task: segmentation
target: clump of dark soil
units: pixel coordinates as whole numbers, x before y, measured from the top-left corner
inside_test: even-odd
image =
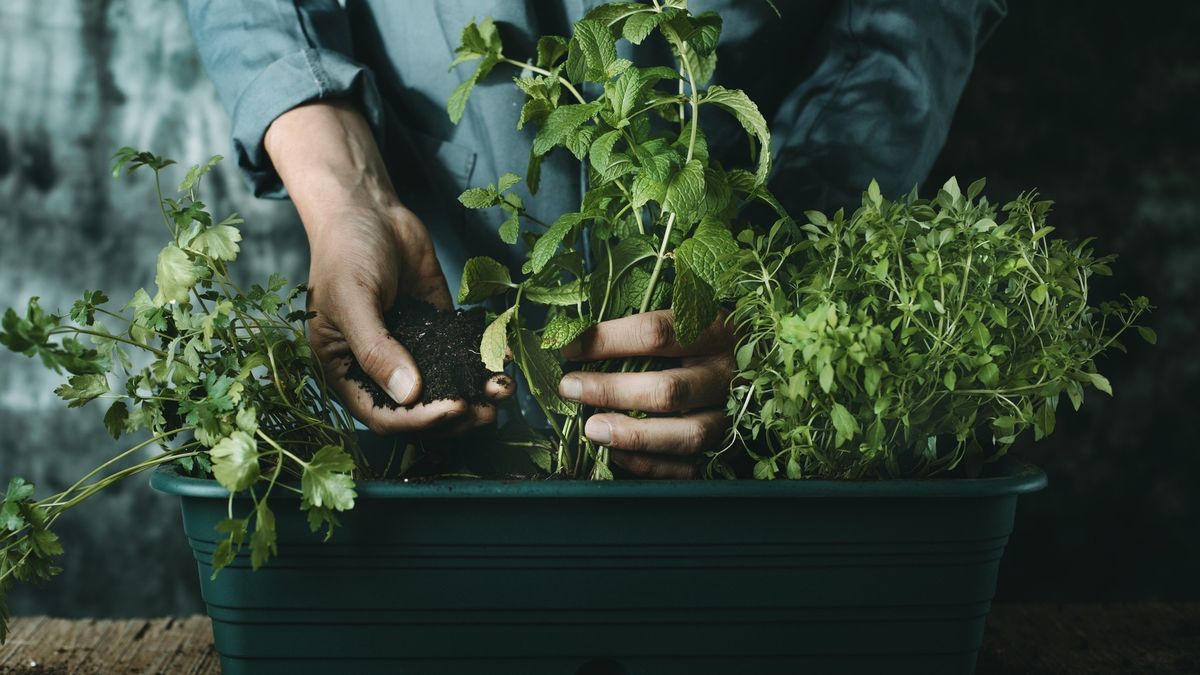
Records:
[[[443,399],[458,399],[474,404],[485,402],[484,385],[492,374],[484,366],[480,358],[479,347],[485,326],[485,315],[482,309],[443,311],[426,302],[411,298],[400,298],[384,315],[384,322],[392,336],[411,353],[422,376],[422,391],[418,403],[427,403]],[[358,382],[362,388],[371,394],[375,406],[395,409],[400,406],[363,371],[357,360],[352,357],[347,377]]]

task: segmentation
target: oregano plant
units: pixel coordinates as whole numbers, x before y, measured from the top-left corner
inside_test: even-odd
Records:
[[[1120,338],[1132,327],[1150,344],[1156,341],[1154,330],[1136,323],[1151,307],[1145,296],[1092,304],[1092,285],[1096,278],[1110,275],[1113,256],[1096,256],[1089,240],[1076,242],[1054,236],[1047,221],[1052,203],[1027,192],[998,209],[983,196],[984,180],[973,182],[964,193],[952,177],[930,201],[911,195],[894,201],[885,198],[873,181],[853,214],[809,211],[802,226],[782,221],[766,233],[741,232],[741,262],[727,273],[738,298],[731,320],[740,334],[736,354],[739,376],[727,406],[739,444],[753,456],[755,478],[862,478],[924,477],[955,470],[974,476],[984,463],[999,458],[1029,429],[1037,441],[1051,434],[1063,399],[1078,411],[1089,388],[1112,395],[1111,383],[1099,372],[1097,359],[1110,350],[1124,351]],[[725,459],[717,452],[713,467]]]
[[[557,351],[595,323],[635,313],[671,308],[679,341],[687,345],[718,317],[721,273],[739,247],[732,233],[743,206],[757,200],[783,211],[764,185],[770,169],[770,136],[763,115],[745,92],[711,84],[722,20],[714,13],[691,14],[684,0],[648,3],[622,2],[599,5],[574,24],[572,36],[541,36],[534,55],[509,55],[491,18],[466,25],[452,67],[475,65],[447,103],[450,119],[459,122],[473,87],[500,66],[515,68],[512,81],[525,97],[515,128],[536,128],[524,177],[530,193],[537,194],[541,162],[551,152],[569,152],[586,167],[586,186],[578,207],[546,223],[531,215],[513,189],[522,177],[507,172],[495,184],[467,189],[459,200],[472,209],[499,208],[505,216],[497,234],[505,243],[524,246],[526,255],[521,278],[514,281],[505,265],[484,256],[467,261],[458,296],[459,303],[498,302],[502,307],[484,333],[479,352],[490,370],[500,369],[509,351],[550,425],[554,450],[547,468],[553,473],[598,479],[612,478],[605,448],[595,446],[583,433],[584,410],[556,393],[564,368]],[[749,168],[726,167],[710,156],[702,122],[709,115],[732,115],[746,132]],[[675,58],[672,64],[640,66],[618,56],[617,43],[623,40],[635,45],[661,39]],[[616,360],[582,365],[585,370],[616,371],[653,367],[648,361]]]

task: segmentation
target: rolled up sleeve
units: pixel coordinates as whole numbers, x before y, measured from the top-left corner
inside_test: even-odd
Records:
[[[1005,0],[941,0],[937,2],[912,2],[908,0],[842,0],[835,5],[821,38],[823,55],[812,74],[786,97],[772,123],[775,133],[776,170],[772,182],[778,192],[803,202],[803,208],[832,209],[855,206],[862,191],[874,177],[889,197],[904,194],[924,181],[946,140],[953,114],[972,70],[978,50],[1007,11]]]
[[[381,143],[382,127],[382,105],[372,72],[354,59],[348,20],[336,0],[254,0],[185,0],[188,18],[202,61],[231,117],[233,155],[256,197],[286,198],[286,192],[263,144],[265,133],[275,119],[292,108],[314,100],[339,98],[356,101]]]

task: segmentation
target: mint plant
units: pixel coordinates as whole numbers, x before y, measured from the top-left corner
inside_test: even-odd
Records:
[[[583,434],[584,409],[557,396],[563,370],[557,351],[598,321],[670,307],[679,341],[689,344],[718,316],[719,277],[738,246],[731,232],[744,204],[760,200],[783,212],[764,185],[770,168],[770,137],[763,115],[743,91],[710,85],[722,20],[714,13],[690,14],[685,0],[649,3],[622,2],[599,5],[574,25],[572,37],[543,36],[527,60],[507,53],[491,18],[466,25],[452,67],[474,62],[476,67],[451,96],[447,107],[451,120],[459,122],[472,89],[500,65],[518,68],[513,83],[526,97],[515,127],[537,127],[524,177],[531,194],[537,193],[541,162],[548,153],[566,151],[586,165],[586,190],[577,209],[546,223],[529,214],[521,197],[511,191],[522,177],[508,172],[494,184],[465,190],[459,200],[470,209],[499,208],[506,215],[498,233],[503,242],[527,247],[522,279],[514,281],[505,265],[486,257],[472,258],[465,266],[458,302],[503,301],[503,306],[485,331],[479,352],[490,370],[499,370],[509,349],[550,425],[552,452],[540,462],[551,473],[597,479],[611,478],[606,448],[594,446]],[[708,114],[733,115],[747,133],[753,169],[726,168],[710,156],[701,122]],[[638,45],[653,37],[665,41],[675,58],[675,64],[640,67],[617,55],[618,40]],[[651,367],[649,363],[626,360],[584,364],[587,370],[614,371]]]
[[[162,173],[173,161],[125,147],[116,154],[113,176],[145,167],[153,171],[160,209],[171,240],[157,256],[155,295],[140,289],[120,310],[112,307],[103,291],[86,291],[65,317],[45,311],[36,297],[30,299],[23,316],[8,308],[0,324],[0,344],[70,377],[56,392],[72,409],[97,401],[108,405],[103,424],[114,439],[139,432],[144,438],[56,494],[36,499],[33,485],[19,477],[10,479],[0,501],[0,643],[5,639],[8,614],[5,598],[14,581],[43,582],[60,571],[53,560],[64,551],[52,527],[65,512],[115,483],[161,465],[174,463],[183,471],[214,478],[230,492],[229,517],[217,529],[227,535],[213,555],[214,576],[245,546],[256,569],[276,552],[275,516],[267,501],[274,491],[295,492],[314,532],[337,525],[336,513],[355,506],[355,475],[371,475],[357,447],[352,419],[329,397],[321,367],[312,354],[303,329],[310,313],[292,306],[306,287],[292,287],[279,275],[243,290],[228,271],[239,252],[241,218],[234,214],[216,223],[199,197],[201,179],[221,158],[192,167],[181,182],[178,197],[164,197],[161,188]],[[249,513],[234,513],[233,493],[247,494],[254,504]],[[146,448],[163,450],[150,459],[136,460]]]
[[[731,317],[740,335],[736,356],[740,377],[727,406],[739,441],[753,455],[756,478],[846,478],[925,477],[956,469],[973,476],[984,463],[1004,455],[1020,435],[1031,429],[1036,440],[1052,434],[1062,395],[1078,410],[1089,387],[1112,395],[1111,383],[1098,371],[1096,359],[1110,349],[1125,351],[1119,338],[1132,327],[1150,344],[1157,340],[1152,329],[1136,323],[1151,306],[1144,296],[1090,305],[1090,287],[1096,276],[1108,276],[1114,256],[1095,256],[1089,240],[1074,242],[1051,236],[1055,228],[1046,222],[1052,204],[1028,192],[998,209],[981,195],[985,181],[975,181],[964,194],[952,177],[931,201],[910,196],[894,201],[885,199],[873,181],[854,214],[809,212],[801,228],[783,222],[765,233],[742,232],[738,239],[747,245],[728,277],[739,298]],[[712,467],[719,467],[724,459],[717,453]]]

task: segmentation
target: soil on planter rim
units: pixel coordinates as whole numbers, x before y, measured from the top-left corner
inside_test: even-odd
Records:
[[[424,301],[403,297],[384,313],[384,323],[392,337],[407,349],[414,359],[422,377],[422,391],[416,405],[444,399],[459,399],[471,404],[485,403],[484,385],[494,374],[487,370],[480,359],[479,346],[485,326],[485,313],[479,308],[455,311],[443,311]],[[357,360],[351,356],[347,377],[355,381],[372,396],[375,407],[393,409],[401,407],[366,374]]]

